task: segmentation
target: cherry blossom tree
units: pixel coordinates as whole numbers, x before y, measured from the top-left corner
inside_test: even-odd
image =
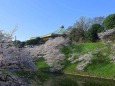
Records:
[[[58,70],[62,69],[64,65],[62,64],[64,59],[65,59],[64,54],[61,53],[60,50],[62,47],[67,45],[69,41],[69,39],[68,38],[60,37],[56,37],[55,39],[51,39],[46,42],[46,43],[39,46],[36,46],[33,48],[26,49],[28,50],[32,53],[30,54],[33,55],[33,56],[38,58],[39,57],[43,57],[46,61],[46,63],[50,66],[52,71]]]
[[[16,70],[31,71],[35,69],[35,66],[29,53],[27,50],[19,48],[13,45],[12,40],[12,33],[4,33],[1,29],[0,32],[0,82],[1,80],[4,81],[9,81],[9,77],[11,79],[15,79],[13,78],[12,77],[12,73],[15,69]]]
[[[21,49],[13,45],[12,40],[12,34],[6,34],[1,31],[0,32],[0,67],[2,68],[3,67],[7,67],[7,68],[12,65],[15,65],[22,69],[23,69],[27,66],[34,69],[34,62],[33,64],[30,54],[29,56],[29,52],[24,49]]]

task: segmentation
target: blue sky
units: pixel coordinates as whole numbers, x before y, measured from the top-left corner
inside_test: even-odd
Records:
[[[66,26],[64,27],[66,28],[71,25],[73,25],[73,23],[82,16],[93,18],[94,17],[102,16],[106,16],[110,14],[115,13],[115,0],[0,0],[0,29],[4,30],[5,32],[9,32],[18,25],[17,30],[14,35],[14,36],[16,35],[18,40],[19,40],[23,41],[28,39],[31,37],[39,36],[52,32],[56,30],[62,25]]]

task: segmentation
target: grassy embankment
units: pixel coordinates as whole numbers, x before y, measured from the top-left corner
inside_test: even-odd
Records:
[[[99,63],[97,64],[93,63],[87,66],[84,71],[80,71],[76,70],[76,67],[78,63],[73,63],[73,64],[69,62],[66,62],[65,65],[66,65],[64,69],[63,70],[64,73],[70,73],[75,74],[88,75],[92,76],[105,77],[109,77],[114,78],[115,76],[115,64],[111,63],[105,63],[107,62]],[[105,45],[106,47],[106,45],[100,42],[96,43],[83,43],[71,45],[68,46],[63,48],[62,51],[66,56],[66,57],[70,54],[68,53],[72,53],[72,49],[74,49],[74,52],[82,54],[84,54],[91,51],[91,52],[97,48],[100,49],[98,48],[103,48]],[[36,63],[36,66],[41,69],[47,69],[48,67],[48,66],[42,58],[40,61],[39,59]],[[109,53],[110,50],[108,49],[106,50],[105,50],[102,52]]]
[[[93,76],[106,77],[110,77],[114,78],[115,76],[115,64],[103,62],[104,63],[99,63],[97,64],[93,63],[87,66],[84,71],[80,71],[76,70],[77,63],[71,64],[73,63],[68,62],[64,64],[66,64],[66,66],[63,70],[64,73],[69,73],[78,74],[89,75]],[[77,53],[85,54],[87,52],[92,52],[94,49],[99,48],[103,48],[105,45],[106,47],[106,45],[100,42],[98,43],[83,43],[71,45],[68,46],[63,48],[62,51],[66,56],[66,57],[70,54],[68,53],[72,53],[73,48],[74,50],[74,52]],[[40,61],[39,59],[36,63],[37,67],[43,69],[48,68],[48,66],[42,58]],[[108,49],[107,49],[102,52],[110,53],[110,50]]]
[[[80,71],[76,70],[77,63],[72,64],[68,63],[70,64],[64,68],[63,72],[66,73],[80,74],[83,75],[81,74],[86,75],[94,76],[103,77],[109,77],[114,78],[115,76],[115,64],[111,63],[102,62],[104,63],[99,63],[97,64],[93,63],[87,66],[84,71]],[[82,43],[74,45],[69,46],[64,48],[63,50],[66,56],[67,55],[71,52],[71,49],[73,49],[69,47],[72,47],[77,50],[74,51],[77,53],[82,53],[83,54],[88,51],[92,51],[97,48],[103,48],[104,46],[108,46],[104,44],[99,42],[100,43]],[[112,52],[108,49],[106,49],[103,51],[102,52],[108,53]],[[102,56],[101,58],[103,58]]]

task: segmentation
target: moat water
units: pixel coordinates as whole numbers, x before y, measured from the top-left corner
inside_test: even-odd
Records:
[[[64,75],[56,74],[53,74],[49,75],[44,75],[44,77],[37,77],[37,78],[33,80],[29,80],[29,82],[28,80],[29,86],[115,86],[115,81],[111,80],[98,79],[94,78],[88,78],[79,76],[69,75]]]

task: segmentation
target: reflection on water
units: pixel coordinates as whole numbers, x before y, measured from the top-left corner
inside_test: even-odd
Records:
[[[36,78],[36,80],[29,80],[29,86],[115,86],[115,81],[109,80],[96,79],[92,78],[86,78],[78,76],[68,75],[50,75],[50,76],[43,78],[45,77]]]

